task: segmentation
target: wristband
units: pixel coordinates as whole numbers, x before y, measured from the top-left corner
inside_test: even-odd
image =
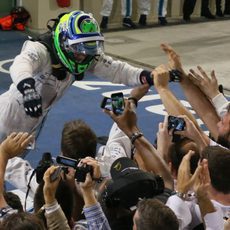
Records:
[[[137,132],[133,133],[130,137],[130,140],[133,145],[136,140],[137,139],[143,136],[143,133],[139,132]]]
[[[146,70],[143,70],[140,75],[140,81],[142,84],[146,84],[147,82],[150,86],[154,85],[153,78],[153,76],[151,72]]]
[[[134,97],[129,97],[128,100],[132,100],[134,103],[137,108],[138,103],[138,100]]]
[[[27,78],[18,83],[17,88],[24,96],[25,90],[30,89],[35,89],[35,80],[32,78]]]

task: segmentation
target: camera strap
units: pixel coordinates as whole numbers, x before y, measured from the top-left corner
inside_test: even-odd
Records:
[[[24,207],[24,211],[26,211],[26,203],[29,193],[29,192],[31,188],[30,184],[32,179],[36,172],[36,169],[34,169],[29,179],[29,181],[27,185],[27,189],[25,197]]]

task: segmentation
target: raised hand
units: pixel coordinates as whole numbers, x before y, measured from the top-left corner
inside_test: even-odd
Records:
[[[211,71],[211,77],[209,77],[202,67],[198,66],[197,67],[199,73],[196,71],[192,69],[190,69],[189,79],[196,85],[200,88],[200,89],[210,100],[220,93],[219,90],[218,82],[217,81],[214,70]]]
[[[5,155],[7,158],[8,159],[12,158],[23,153],[28,145],[33,141],[34,137],[31,135],[25,132],[18,132],[20,133],[13,132],[1,143],[0,148],[0,154],[5,154]]]

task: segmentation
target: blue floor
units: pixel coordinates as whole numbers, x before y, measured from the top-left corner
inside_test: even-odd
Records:
[[[88,123],[96,133],[99,136],[108,135],[110,128],[112,124],[112,120],[105,114],[101,110],[100,105],[103,95],[109,95],[114,91],[121,91],[128,96],[131,88],[121,85],[113,85],[108,82],[105,82],[91,75],[86,75],[84,81],[76,82],[76,86],[72,86],[60,101],[54,105],[48,116],[43,128],[37,141],[35,150],[31,151],[26,157],[34,167],[40,159],[43,152],[50,152],[55,156],[59,154],[60,150],[60,139],[61,131],[65,122],[75,119],[82,119]],[[152,142],[154,142],[158,127],[158,123],[164,119],[163,112],[164,114],[162,103],[153,87],[148,94],[148,97],[145,97],[143,102],[140,102],[137,110],[138,116],[138,122],[139,126],[147,138]],[[5,31],[0,31],[0,93],[1,93],[8,89],[11,82],[11,79],[8,73],[4,73],[8,70],[11,63],[10,59],[13,59],[20,51],[23,41],[27,39],[27,35],[21,32],[13,31],[3,32]],[[183,95],[179,87],[176,83],[169,83],[178,98],[183,99]]]

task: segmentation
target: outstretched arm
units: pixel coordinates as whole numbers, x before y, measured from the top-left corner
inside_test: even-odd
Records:
[[[175,68],[181,71],[182,75],[180,83],[181,86],[187,99],[195,111],[198,115],[203,121],[214,138],[217,139],[218,134],[217,133],[217,129],[216,125],[219,120],[219,118],[215,110],[215,109],[210,101],[200,89],[200,88],[195,85],[188,77],[184,70],[183,69],[181,61],[179,56],[173,48],[166,44],[162,44],[161,46],[164,51],[168,55],[170,63],[169,63],[171,68]],[[184,115],[186,115],[190,118],[191,117],[186,114]]]
[[[172,189],[173,187],[173,180],[171,175],[165,162],[152,145],[140,132],[140,130],[137,125],[137,119],[136,114],[133,110],[131,106],[129,101],[126,101],[125,105],[125,109],[122,115],[117,116],[111,111],[105,111],[117,124],[120,129],[130,138],[141,157],[144,163],[146,170],[161,175],[164,180],[165,184],[165,187]],[[137,135],[139,137],[133,138],[131,137],[135,136],[133,134]]]
[[[185,115],[189,117],[197,127],[199,127],[194,117],[191,113],[175,96],[169,88],[168,86],[169,78],[169,73],[168,68],[164,65],[159,65],[154,71],[153,69],[154,79],[154,85],[161,98],[161,100],[168,114],[174,116]]]

